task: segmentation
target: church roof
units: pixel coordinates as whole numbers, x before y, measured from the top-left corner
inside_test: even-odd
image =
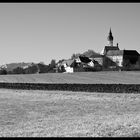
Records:
[[[123,55],[123,50],[109,50],[106,55],[110,56],[114,56]]]
[[[140,55],[136,50],[124,50],[124,55]]]
[[[118,46],[105,46],[104,50],[107,52],[110,50],[119,50]]]
[[[124,55],[138,56],[140,54],[135,50],[109,50],[106,55],[111,56]]]

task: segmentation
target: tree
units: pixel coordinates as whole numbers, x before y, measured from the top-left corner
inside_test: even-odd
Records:
[[[6,75],[7,73],[6,69],[1,69],[0,71],[0,75]]]
[[[126,70],[130,70],[131,64],[129,59],[124,59],[123,64],[123,69]]]
[[[7,71],[7,74],[13,74],[13,71]]]
[[[18,67],[14,69],[13,69],[12,73],[15,74],[24,74],[25,73],[23,68],[19,67]]]
[[[55,68],[56,66],[56,60],[52,59],[50,64],[50,68]]]
[[[71,59],[75,59],[79,57],[81,54],[79,53],[75,53],[77,54],[72,54]]]
[[[38,66],[34,64],[35,65],[32,65],[25,69],[24,70],[26,74],[33,74],[38,72],[39,71]]]
[[[53,58],[48,66],[48,72],[53,72],[54,73],[55,72],[54,68],[56,68],[56,62]]]
[[[95,52],[95,51],[89,49],[89,50],[83,53],[83,55],[87,57],[100,56],[100,54]]]
[[[37,64],[39,69],[39,73],[47,73],[48,71],[48,65],[42,64],[44,63],[40,63],[38,64]]]

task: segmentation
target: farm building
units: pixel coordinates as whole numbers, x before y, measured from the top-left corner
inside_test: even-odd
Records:
[[[92,56],[88,59],[92,59],[90,60],[98,62],[98,64],[102,66],[103,64],[103,60],[104,56],[103,55],[99,55],[97,56]]]
[[[101,70],[101,66],[100,65],[97,61],[93,60],[90,59],[90,58],[83,56],[79,56],[78,58],[74,59],[63,60],[63,61],[57,64],[57,71],[61,72],[70,73],[76,72],[89,71]]]
[[[73,73],[73,69],[75,62],[75,60],[69,59],[67,60],[63,60],[63,61],[58,63],[57,66],[57,71],[62,72]]]
[[[89,59],[93,61],[94,65],[94,67],[97,71],[98,68],[96,67],[101,67],[99,68],[100,70],[103,65],[103,58],[104,56],[100,54],[93,51],[93,50],[90,50],[86,51],[84,54],[83,52],[83,56],[85,56],[89,58]]]
[[[76,63],[75,67],[75,71],[85,71],[87,67],[88,68],[90,69],[91,67],[91,70],[94,66],[94,64],[92,60],[87,57],[83,56],[79,56],[76,60],[75,58]]]

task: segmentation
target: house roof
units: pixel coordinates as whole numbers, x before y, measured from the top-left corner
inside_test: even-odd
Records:
[[[69,60],[64,60],[61,64],[61,65],[66,64],[68,65],[66,66],[71,66],[74,62],[74,60],[72,59],[67,59]]]
[[[90,58],[94,58],[101,57],[103,56],[100,54],[93,54],[95,55],[91,55]]]
[[[79,56],[79,60],[80,58],[81,62],[86,63],[92,62],[90,61],[92,60],[87,57],[83,56]]]
[[[106,55],[110,56],[123,55],[123,50],[109,50]]]

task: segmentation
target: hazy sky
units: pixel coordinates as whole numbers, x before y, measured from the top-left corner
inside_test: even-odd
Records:
[[[50,63],[51,59],[55,59],[57,61],[63,58],[65,59],[70,58],[73,53],[82,53],[90,49],[100,53],[106,44],[107,46],[107,38],[109,31],[110,27],[111,27],[114,40],[114,44],[119,43],[120,49],[136,49],[140,54],[140,3],[87,3],[0,3],[0,64],[15,62],[38,62],[42,61],[46,63],[46,64]]]

